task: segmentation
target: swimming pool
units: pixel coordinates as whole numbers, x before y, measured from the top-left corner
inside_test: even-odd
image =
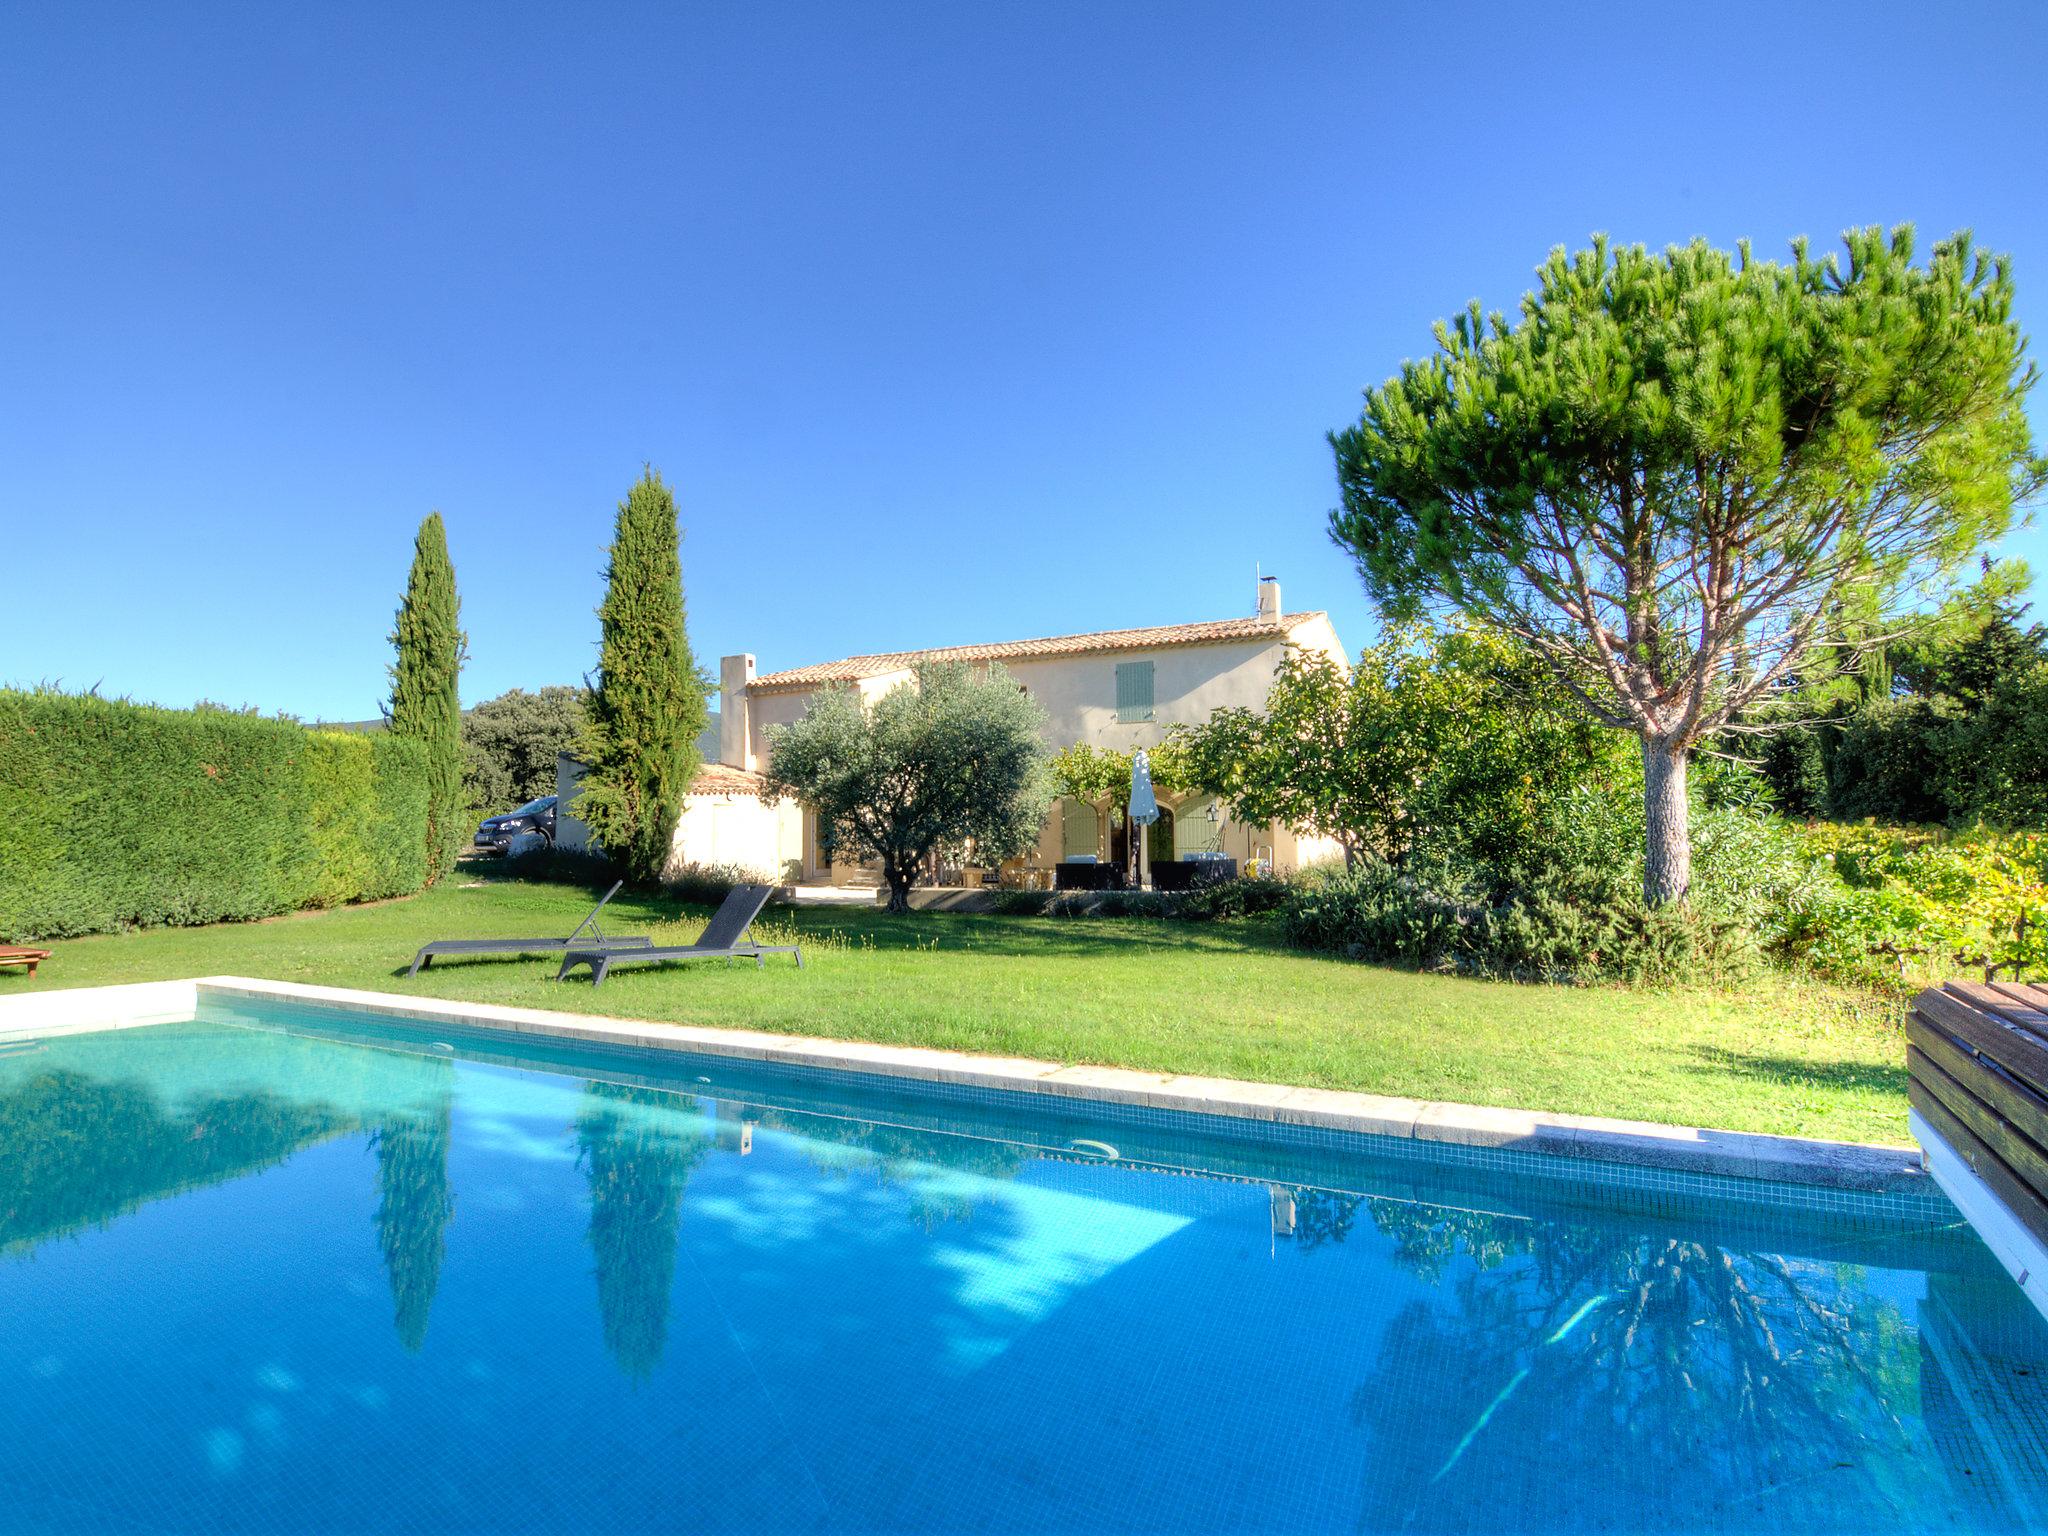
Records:
[[[1488,1531],[2018,1531],[2048,1523],[2048,1327],[1939,1196],[1867,1196],[1636,1170],[745,1061],[576,1045],[249,999],[204,997],[192,1019],[0,1044],[0,1531]]]

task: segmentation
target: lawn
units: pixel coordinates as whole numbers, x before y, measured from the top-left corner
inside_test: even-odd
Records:
[[[771,909],[770,927],[803,940],[807,968],[705,965],[616,972],[600,992],[584,978],[554,983],[555,963],[537,958],[443,962],[408,981],[403,968],[427,938],[566,933],[595,899],[581,888],[485,879],[466,873],[413,899],[250,924],[159,930],[62,942],[36,981],[0,972],[0,998],[39,988],[231,974],[635,1018],[939,1047],[1498,1105],[1869,1141],[1906,1141],[1904,1041],[1896,1010],[1817,987],[1775,980],[1738,993],[1519,986],[1397,971],[1285,950],[1269,925],[917,914],[899,919],[866,909]],[[692,936],[707,914],[622,896],[606,913],[610,932],[653,932],[672,943]]]

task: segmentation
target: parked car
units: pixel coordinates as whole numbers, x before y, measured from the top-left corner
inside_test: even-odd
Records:
[[[505,853],[520,839],[538,835],[552,846],[555,832],[557,797],[551,795],[527,803],[510,812],[487,818],[479,825],[474,841],[476,848],[499,854]]]

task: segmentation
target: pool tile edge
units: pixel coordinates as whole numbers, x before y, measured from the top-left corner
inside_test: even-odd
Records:
[[[198,983],[190,980],[58,989],[0,999],[0,1041],[23,1036],[42,1037],[135,1027],[190,1018],[197,1002]]]
[[[1451,1103],[1434,1103],[1342,1091],[824,1039],[704,1026],[649,1022],[219,975],[160,986],[182,988],[188,1010],[202,990],[339,1005],[419,1021],[477,1024],[574,1041],[681,1050],[820,1068],[882,1073],[911,1079],[1202,1113],[1478,1148],[1504,1148],[1686,1173],[1700,1173],[1875,1193],[1924,1192],[1931,1185],[1920,1153],[1912,1148],[1828,1141]],[[56,995],[85,997],[135,989],[106,987]],[[13,1026],[0,1005],[0,1036]]]

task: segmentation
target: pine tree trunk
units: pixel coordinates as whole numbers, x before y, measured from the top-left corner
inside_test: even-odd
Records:
[[[1644,899],[1650,906],[1661,906],[1684,901],[1690,885],[1690,854],[1687,793],[1687,760],[1685,750],[1661,738],[1643,737],[1645,780],[1646,841]]]

